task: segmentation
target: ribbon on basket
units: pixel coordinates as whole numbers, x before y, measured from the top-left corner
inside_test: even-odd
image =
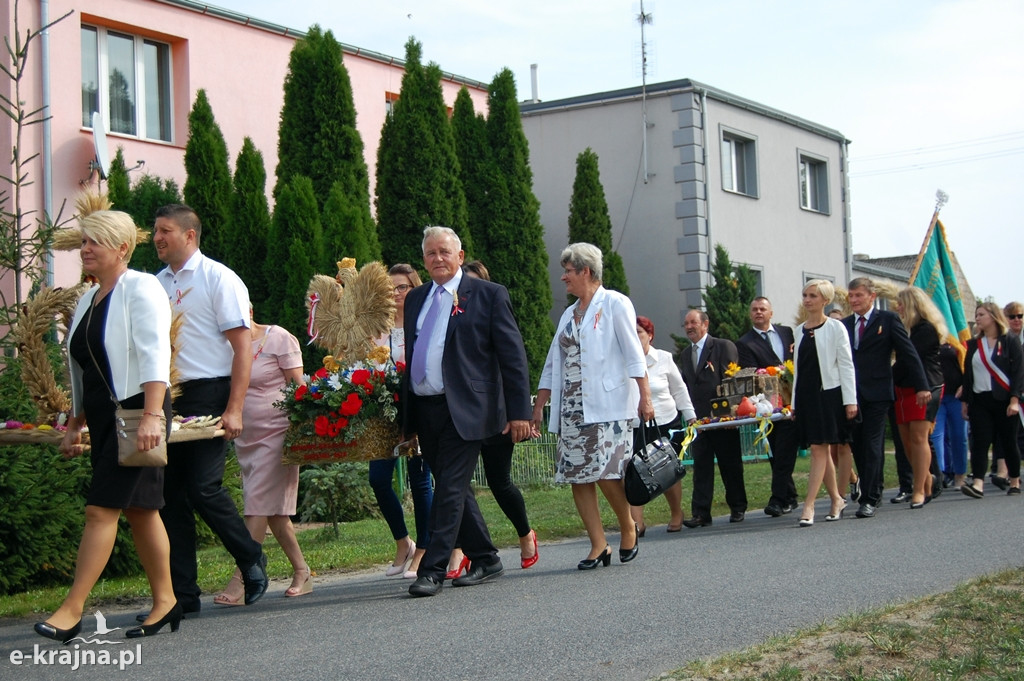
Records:
[[[319,331],[315,329],[315,315],[317,307],[321,299],[318,293],[313,293],[309,295],[310,304],[310,308],[307,325],[307,333],[311,340],[306,345],[312,344],[316,340],[319,335]]]
[[[755,425],[758,433],[752,444],[755,447],[766,439],[772,431],[774,427],[774,423],[771,417],[757,417]]]
[[[687,450],[687,449],[693,442],[697,438],[698,432],[694,425],[688,425],[680,429],[672,431],[672,440],[679,445],[679,451],[680,455]],[[682,437],[678,437],[681,433]]]

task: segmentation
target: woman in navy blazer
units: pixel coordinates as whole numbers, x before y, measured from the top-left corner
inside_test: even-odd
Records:
[[[1020,400],[1024,387],[1024,357],[1019,343],[1007,337],[1007,323],[1001,309],[993,303],[985,302],[978,305],[975,316],[978,335],[968,342],[961,399],[964,418],[969,419],[971,433],[970,446],[973,483],[960,486],[962,493],[973,498],[983,498],[984,475],[988,469],[988,449],[995,439],[1002,443],[1008,472],[1010,488],[1006,492],[1011,495],[1020,494],[1020,454],[1017,444],[1017,430],[1019,426]]]

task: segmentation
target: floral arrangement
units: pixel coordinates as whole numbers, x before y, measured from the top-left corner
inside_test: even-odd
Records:
[[[310,376],[304,375],[301,384],[292,383],[284,389],[284,398],[274,405],[286,412],[291,425],[285,442],[292,445],[296,440],[313,436],[335,439],[340,443],[351,443],[356,441],[373,421],[395,422],[398,413],[397,406],[400,381],[406,365],[390,361],[390,350],[385,346],[376,346],[365,360],[342,365],[331,356],[325,357],[323,367]]]
[[[735,362],[729,362],[729,363],[724,371],[724,375],[730,378],[736,375],[742,368]]]

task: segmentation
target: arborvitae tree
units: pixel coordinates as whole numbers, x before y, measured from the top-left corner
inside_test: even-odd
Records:
[[[714,283],[706,289],[703,297],[709,319],[709,334],[715,337],[736,340],[749,329],[749,304],[756,294],[756,280],[750,269],[744,264],[734,268],[729,258],[728,251],[720,244],[715,245],[715,259],[712,271]]]
[[[301,339],[306,335],[307,313],[305,309],[306,292],[314,273],[333,274],[334,270],[323,272],[316,266],[323,261],[323,238],[311,181],[306,177],[299,175],[282,188],[278,197],[269,235],[265,277],[274,284],[270,287],[267,322],[279,324]],[[307,360],[312,359],[316,353],[306,348],[303,355]]]
[[[368,225],[360,220],[362,207],[352,205],[352,200],[343,189],[340,183],[335,183],[330,191],[322,212],[321,220],[324,236],[326,265],[322,271],[330,272],[337,261],[345,257],[354,257],[358,268],[365,263],[381,259],[380,245],[377,239],[376,229],[372,222]]]
[[[384,260],[389,264],[404,262],[416,265],[422,263],[422,230],[429,225],[446,225],[459,233],[465,252],[472,253],[472,239],[467,227],[466,201],[459,175],[459,167],[451,125],[448,121],[440,83],[441,71],[436,65],[421,66],[422,47],[413,37],[406,43],[406,64],[399,97],[383,127],[378,153],[376,196],[378,228]]]
[[[172,178],[164,180],[154,175],[142,175],[130,190],[127,207],[122,209],[132,215],[136,225],[148,229],[151,235],[157,209],[164,205],[181,203],[183,199],[177,184]],[[130,262],[131,268],[152,273],[160,271],[165,265],[158,258],[151,237],[149,242],[137,245]]]
[[[115,210],[125,210],[124,206],[128,205],[130,189],[130,179],[124,159],[123,147],[119,146],[111,163],[107,179],[107,195]]]
[[[598,157],[589,147],[578,155],[576,162],[576,171],[568,221],[569,228],[568,237],[570,243],[586,242],[594,245],[601,249],[603,256],[603,285],[607,288],[628,295],[629,291],[621,258],[612,248],[611,223],[604,190],[600,180]]]
[[[233,181],[232,216],[235,227],[231,232],[231,241],[225,244],[228,256],[225,262],[236,272],[246,285],[257,319],[264,319],[269,310],[267,306],[269,287],[265,268],[270,215],[266,194],[266,174],[263,156],[249,137],[245,137],[237,159]]]
[[[476,114],[471,96],[466,88],[462,87],[457,96],[451,121],[456,151],[460,167],[460,177],[466,199],[469,232],[472,236],[474,256],[486,262],[490,260],[488,232],[489,216],[489,192],[496,182],[494,165],[487,137],[487,124],[482,114]]]
[[[205,255],[221,261],[228,257],[227,244],[233,240],[230,234],[232,227],[231,213],[232,199],[232,188],[228,149],[222,133],[216,121],[205,91],[200,88],[189,116],[189,137],[186,144],[184,161],[187,177],[184,187],[184,201],[195,210],[202,224],[201,249]]]
[[[513,73],[505,68],[495,78],[490,87],[487,127],[488,138],[499,182],[492,186],[494,195],[490,196],[491,220],[488,226],[488,267],[494,280],[508,287],[519,327],[522,332],[530,365],[532,386],[537,384],[554,330],[549,314],[553,303],[547,268],[547,254],[539,212],[539,202],[533,193],[528,144],[522,127]]]

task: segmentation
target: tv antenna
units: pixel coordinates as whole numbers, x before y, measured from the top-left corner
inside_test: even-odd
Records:
[[[646,26],[653,24],[653,13],[645,10],[644,1],[640,0],[638,13],[635,18],[640,27],[641,35],[641,60],[642,94],[641,102],[642,108],[642,148],[643,170],[643,180],[646,185],[649,180],[647,142],[647,131],[648,127],[646,85],[648,70],[648,46],[646,36]]]

